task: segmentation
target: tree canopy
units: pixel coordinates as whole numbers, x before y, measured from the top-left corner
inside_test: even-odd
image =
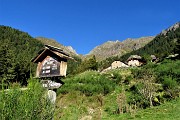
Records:
[[[1,41],[0,48],[0,77],[1,79],[0,80],[5,79],[6,82],[15,82],[15,81],[19,82],[23,84],[25,84],[28,82],[26,81],[30,76],[31,69],[33,72],[31,73],[34,73],[35,69],[35,65],[31,64],[30,61],[37,53],[43,46],[43,44],[32,37],[29,34],[10,27],[4,26],[0,26],[0,43]]]

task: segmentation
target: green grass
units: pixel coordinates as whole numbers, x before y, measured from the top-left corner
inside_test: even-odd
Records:
[[[137,116],[136,114],[137,119],[141,119],[154,120],[176,120],[180,119],[180,98],[176,99],[178,100],[174,100],[170,102],[164,104],[156,107],[145,109],[147,110],[138,111]]]
[[[136,110],[130,113],[118,114],[116,113],[117,109],[117,104],[115,100],[116,99],[116,95],[118,92],[118,90],[113,93],[106,96],[100,96],[96,95],[92,96],[85,96],[81,94],[82,93],[76,91],[65,95],[59,95],[57,99],[56,107],[55,120],[60,120],[58,119],[65,120],[78,120],[82,118],[89,117],[90,117],[94,120],[100,120],[98,119],[107,120],[157,120],[179,120],[180,118],[180,97],[175,100],[168,102],[165,103],[159,106],[154,107],[146,109]],[[102,99],[102,104],[98,99]]]
[[[18,119],[19,120],[24,119],[28,120],[41,119],[52,119],[54,115],[54,120],[83,120],[87,119],[96,120],[130,120],[128,119],[137,120],[178,120],[180,117],[180,98],[177,98],[180,96],[179,87],[179,67],[177,67],[179,65],[179,61],[174,63],[173,62],[175,70],[170,69],[171,65],[170,63],[160,64],[160,66],[152,67],[145,66],[144,68],[132,69],[121,69],[109,71],[105,73],[100,73],[96,71],[87,71],[72,77],[67,78],[62,81],[66,83],[57,91],[58,95],[57,97],[55,111],[54,110],[54,105],[50,104],[45,92],[48,90],[43,89],[41,84],[36,80],[32,80],[28,85],[28,89],[23,91],[16,85],[8,91],[0,90],[0,120],[14,120]],[[154,68],[156,73],[161,73],[156,76],[161,76],[162,80],[168,79],[168,84],[173,86],[168,88],[174,88],[172,89],[164,89],[160,86],[155,97],[164,100],[159,102],[153,105],[160,105],[158,106],[149,108],[148,103],[146,108],[144,103],[149,101],[144,101],[145,97],[138,93],[135,85],[139,80],[140,74],[142,77],[146,73],[147,69],[151,69]],[[169,83],[169,81],[175,80],[177,84],[173,84]],[[158,94],[161,93],[169,93],[169,91],[172,92],[170,96],[167,96],[167,94]],[[165,67],[169,68],[164,71],[160,70]],[[165,102],[165,101],[173,100],[169,102]],[[169,76],[166,76],[168,72]],[[173,87],[174,85],[178,88]],[[165,71],[167,73],[164,75]],[[153,101],[154,103],[157,101]]]
[[[162,98],[164,100],[159,102],[161,105],[154,107],[149,108],[148,103],[146,107],[142,107],[148,101],[144,101],[145,98],[139,94],[133,86],[138,82],[139,73],[135,79],[135,75],[133,71],[137,74],[140,69],[147,70],[144,68],[135,68],[133,69],[121,69],[109,71],[105,73],[99,73],[95,71],[87,71],[83,73],[77,75],[73,77],[64,79],[65,84],[58,91],[57,103],[56,104],[55,120],[60,120],[58,119],[67,120],[79,120],[83,119],[101,120],[99,119],[106,120],[130,120],[128,119],[137,120],[176,120],[180,119],[180,98],[173,100],[170,102],[164,102],[171,99],[166,99],[167,96],[157,96]],[[120,114],[119,110],[120,108],[119,96],[121,96],[124,94],[125,96],[125,104],[123,104],[123,114]],[[100,89],[106,86],[108,87],[113,86],[113,89],[110,89],[106,94]],[[160,85],[159,91],[154,95],[159,95],[158,92],[166,93]],[[172,99],[179,96],[179,91],[174,91],[176,94]],[[154,69],[158,67],[158,73],[160,73],[161,63],[160,66],[154,67]],[[151,66],[146,69],[152,69]],[[137,107],[134,110],[134,104]],[[178,76],[180,74],[176,71],[177,75]],[[93,94],[87,94],[91,92]],[[161,65],[165,66],[164,64]],[[170,66],[165,67],[171,67]],[[148,109],[142,109],[146,108]]]
[[[56,106],[55,117],[54,119],[57,120],[61,119],[62,120],[77,120],[83,118],[84,116],[88,116],[90,115],[94,120],[97,116],[98,115],[94,113],[96,112],[97,113],[101,105],[98,99],[98,98],[102,97],[97,95],[92,96],[88,96],[82,95],[82,93],[78,91],[72,91],[72,92],[65,95],[59,95],[57,98]],[[89,111],[93,110],[92,111],[92,112]]]
[[[69,93],[73,91],[79,91],[83,94],[88,95],[86,96],[91,96],[95,94],[104,94],[104,95],[109,93],[113,91],[114,89],[114,87],[117,81],[113,80],[109,80],[108,78],[96,71],[87,71],[73,77],[67,78],[62,81],[66,83],[63,86],[57,90],[57,93],[60,94],[60,93],[65,94]]]
[[[170,102],[168,102],[162,105],[150,108],[144,110],[140,110],[135,112],[131,114],[127,113],[120,115],[116,115],[118,114],[114,115],[108,116],[107,115],[103,117],[103,120],[118,120],[116,119],[127,120],[131,119],[134,120],[179,120],[180,118],[180,98],[177,99]]]

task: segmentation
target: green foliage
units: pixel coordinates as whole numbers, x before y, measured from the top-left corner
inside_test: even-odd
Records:
[[[73,56],[74,60],[68,60],[68,61],[67,65],[68,63],[67,68],[68,66],[67,71],[67,75],[73,75],[77,73],[78,66],[82,63],[82,61],[79,57]]]
[[[178,120],[180,116],[179,111],[180,113],[180,100],[179,98],[177,99],[162,105],[150,108],[143,110],[138,110],[137,112],[131,113],[126,113],[121,115],[117,114],[107,116],[103,116],[103,119],[108,120]]]
[[[179,60],[174,61],[170,60],[165,60],[160,64],[148,64],[142,68],[138,69],[133,69],[132,72],[133,73],[135,78],[139,81],[145,75],[147,75],[149,70],[151,70],[153,73],[155,77],[154,85],[156,86],[156,90],[158,90],[154,93],[156,93],[154,97],[158,98],[158,101],[164,102],[166,100],[170,100],[175,98],[179,96],[179,91],[180,91],[179,87],[180,83],[179,81],[180,81],[180,62]]]
[[[35,39],[31,37],[31,36],[24,32],[14,29],[10,27],[2,26],[0,26],[0,43],[1,41],[0,48],[0,65],[2,66],[0,69],[0,78],[2,78],[6,79],[7,82],[19,82],[23,84],[27,84],[27,79],[30,78],[30,72],[34,73],[35,71],[35,65],[31,65],[30,62],[30,61],[37,53],[43,46],[43,44]]]
[[[106,73],[104,73],[104,77],[105,75],[108,79],[109,77],[109,81],[110,80],[117,84],[117,85],[121,85],[124,81],[122,78],[122,75],[120,73],[122,72],[120,71],[115,70],[113,71],[113,70]]]
[[[132,75],[129,75],[125,78],[124,83],[127,85],[131,83],[133,79]]]
[[[163,87],[166,89],[174,89],[172,88],[176,89],[178,85],[175,79],[172,79],[172,77],[165,76],[167,77],[164,77],[163,83]]]
[[[98,61],[97,63],[96,58],[93,54],[92,58],[87,59],[81,62],[82,63],[78,65],[80,66],[76,67],[78,68],[74,70],[76,70],[75,73],[78,74],[76,73],[81,73],[87,70],[98,70]]]
[[[175,45],[177,46],[174,48],[174,53],[180,53],[180,38],[178,38]],[[180,59],[180,54],[179,57]],[[180,33],[179,32],[179,34],[180,34]]]
[[[69,118],[72,119],[71,117],[68,117],[70,111],[73,111],[74,108],[78,108],[74,112],[77,114],[70,114],[79,119],[87,116],[91,116],[92,118],[105,119],[134,119],[132,118],[139,119],[143,118],[144,114],[146,119],[147,114],[142,111],[142,109],[148,109],[151,107],[162,105],[168,101],[179,97],[180,90],[179,89],[179,73],[180,75],[179,69],[180,61],[178,60],[174,61],[170,60],[165,60],[162,62],[157,64],[151,63],[146,64],[142,67],[126,69],[118,69],[109,71],[105,73],[99,73],[95,71],[87,71],[69,78],[64,79],[63,81],[65,84],[57,91],[59,95],[60,100],[59,104],[63,100],[68,102],[61,104],[66,104],[62,108],[61,114],[62,118],[67,119]],[[99,108],[101,114],[89,113],[89,109],[93,111],[93,110]],[[82,108],[87,109],[80,112]],[[102,88],[107,89],[106,93]],[[68,109],[63,110],[65,106]],[[149,115],[149,119],[153,119]],[[154,114],[151,111],[150,114]],[[67,117],[63,117],[64,114]],[[99,104],[96,102],[99,101]],[[163,116],[160,117],[163,119]],[[143,116],[141,113],[143,112]],[[169,118],[173,118],[172,116]]]
[[[175,61],[168,60],[164,60],[161,65],[158,65],[155,69],[156,74],[158,75],[158,79],[156,80],[160,80],[158,81],[162,82],[164,77],[169,76],[173,78],[173,79],[177,79],[176,80],[179,84],[180,78],[180,69],[179,65],[180,67],[180,62],[179,60]]]
[[[95,94],[102,94],[106,95],[107,94],[113,90],[114,90],[115,82],[111,81],[106,77],[102,75],[95,71],[87,71],[85,72],[80,74],[75,76],[76,77],[67,78],[64,80],[62,81],[66,83],[59,89],[58,88],[58,93],[68,93],[72,91],[79,91],[83,94],[88,95],[86,96],[91,96]]]
[[[119,110],[118,109],[118,103],[116,101],[118,94],[122,92],[122,87],[120,86],[116,86],[114,91],[112,92],[114,93],[109,94],[104,98],[104,102],[107,103],[103,106],[104,112],[105,112],[109,115],[111,115],[118,114]]]
[[[0,119],[3,120],[20,120],[24,119],[29,120],[47,119],[48,120],[52,119],[53,115],[53,106],[47,98],[45,91],[42,87],[42,85],[36,80],[30,80],[27,89],[23,90],[22,90],[18,87],[11,88],[7,90],[4,90],[0,91]]]
[[[170,102],[168,102],[165,104],[155,107],[144,110],[141,110],[137,112],[135,116],[137,120],[142,120],[147,119],[145,120],[150,120],[154,119],[159,120],[165,119],[166,120],[175,120],[179,119],[180,115],[179,116],[179,111],[180,111],[179,107],[180,103],[179,105],[180,100],[178,99],[176,100],[174,100]]]
[[[0,67],[1,65],[0,72],[0,78],[6,80],[3,82],[9,83],[7,82],[12,82],[15,78],[15,72],[16,72],[15,70],[17,66],[16,67],[15,61],[15,57],[14,50],[13,52],[10,48],[11,44],[7,39],[7,43],[2,43],[0,46]]]
[[[117,56],[111,56],[113,57],[109,57],[104,60],[102,60],[102,61],[98,63],[98,68],[101,72],[103,69],[109,68],[107,67],[111,66],[111,63],[115,61],[121,59]]]

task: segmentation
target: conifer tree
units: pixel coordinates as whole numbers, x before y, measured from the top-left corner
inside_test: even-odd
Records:
[[[6,43],[2,43],[0,46],[0,67],[1,65],[0,70],[0,76],[4,78],[3,79],[7,82],[11,82],[10,81],[14,80],[15,76],[16,76],[15,73],[15,66],[16,68],[15,59],[15,55],[11,49],[10,50],[10,46],[12,47],[10,42],[8,41],[10,40],[5,40],[7,41]]]

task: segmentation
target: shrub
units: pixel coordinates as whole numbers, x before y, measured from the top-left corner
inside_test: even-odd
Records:
[[[112,79],[116,84],[120,84],[121,81],[122,83],[122,78],[121,74],[117,71],[113,71],[112,74]]]
[[[175,61],[166,60],[161,63],[163,64],[158,65],[154,70],[157,75],[157,78],[159,82],[163,82],[165,77],[168,76],[172,77],[173,79],[175,78],[178,83],[180,79],[180,69],[179,65],[180,67],[180,62],[179,60]]]
[[[133,79],[132,75],[129,75],[125,78],[124,83],[126,84],[130,84]]]
[[[163,87],[166,89],[174,89],[178,86],[177,85],[176,79],[171,78],[173,77],[165,76],[164,79],[163,83]]]
[[[60,88],[58,90],[58,94],[63,93],[61,94],[65,94],[72,91],[79,91],[84,94],[88,96],[91,96],[95,94],[101,94],[105,95],[114,90],[115,83],[114,82],[110,80],[106,77],[95,71],[86,71],[86,72],[79,74],[73,77],[69,78],[63,80],[65,84]]]
[[[22,90],[18,87],[12,88],[8,90],[2,90],[0,93],[0,119],[3,120],[19,120],[24,119],[28,120],[48,119],[52,119],[53,115],[53,111],[52,107],[53,107],[50,102],[45,95],[45,91],[42,87],[40,83],[35,80],[30,80],[29,84],[26,90]]]

